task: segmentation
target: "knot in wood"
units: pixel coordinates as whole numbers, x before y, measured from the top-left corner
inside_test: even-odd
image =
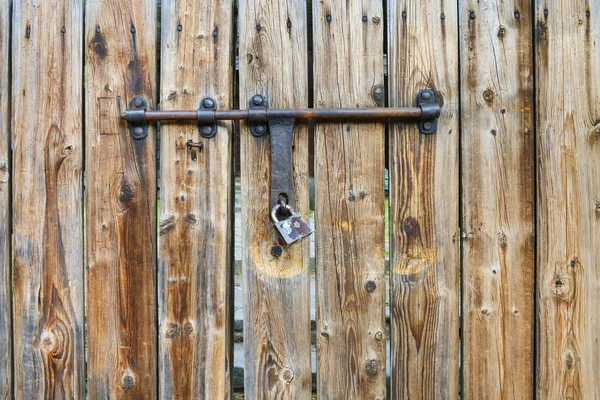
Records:
[[[499,231],[501,232],[498,232],[498,240],[500,247],[502,247],[503,248],[507,246],[507,236],[503,231]]]
[[[379,360],[371,359],[372,360],[367,360],[365,364],[365,372],[371,377],[373,377],[377,375],[379,371],[380,367],[380,362]]]
[[[365,288],[368,293],[373,293],[376,289],[377,286],[375,282],[371,280],[370,280],[365,283]]]
[[[505,36],[506,32],[506,28],[504,26],[500,26],[498,30],[498,32],[497,36],[502,39]]]
[[[184,324],[183,330],[188,336],[192,336],[195,332],[195,327],[193,323],[194,322],[188,321]]]
[[[171,339],[175,337],[179,334],[180,330],[179,326],[175,323],[172,323],[172,322],[167,325],[166,333],[166,337]]]
[[[56,335],[52,332],[48,330],[42,332],[40,339],[41,341],[41,348],[44,353],[52,353],[56,351],[58,347],[58,339]]]
[[[123,375],[122,379],[122,383],[121,383],[123,390],[127,391],[133,389],[135,382],[133,375],[127,373]]]
[[[492,106],[495,95],[493,91],[493,90],[488,88],[488,89],[485,90],[482,95],[483,99],[488,106],[490,107]]]
[[[559,299],[563,301],[570,301],[572,294],[572,290],[571,283],[569,278],[565,276],[561,277],[555,277],[552,282],[551,286],[551,290],[554,295]]]
[[[289,383],[294,379],[294,371],[291,369],[286,367],[281,370],[280,375],[281,378],[284,382]]]

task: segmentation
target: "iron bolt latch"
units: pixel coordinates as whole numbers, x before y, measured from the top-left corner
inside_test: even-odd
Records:
[[[357,122],[369,120],[407,120],[418,121],[420,132],[427,135],[435,133],[437,129],[437,119],[440,115],[440,106],[433,91],[428,89],[419,92],[417,96],[417,107],[386,107],[364,108],[340,108],[336,109],[326,108],[294,109],[270,109],[266,98],[259,94],[253,96],[249,101],[249,106],[247,110],[218,110],[216,100],[209,97],[202,99],[198,110],[148,110],[146,101],[141,97],[134,97],[130,103],[129,108],[121,117],[130,123],[132,137],[137,140],[144,139],[148,134],[147,124],[154,121],[170,121],[177,120],[198,121],[201,136],[205,138],[211,138],[215,136],[217,131],[217,121],[228,120],[247,120],[252,134],[257,137],[267,134],[269,129],[268,121],[280,118],[292,118],[297,121],[302,120],[352,120]]]
[[[166,120],[194,120],[198,122],[200,133],[205,139],[215,137],[217,130],[216,122],[220,120],[247,120],[251,133],[259,140],[268,133],[270,137],[271,153],[271,169],[270,202],[274,206],[272,217],[275,226],[288,245],[312,233],[310,227],[299,213],[294,213],[292,208],[295,203],[295,188],[293,176],[293,152],[292,148],[294,123],[298,120],[353,120],[357,122],[376,119],[405,120],[419,120],[419,129],[422,134],[429,135],[437,131],[437,120],[441,111],[434,92],[427,89],[419,92],[417,96],[417,107],[355,108],[327,109],[323,108],[311,109],[269,109],[267,99],[258,93],[250,98],[247,110],[217,110],[217,102],[208,96],[201,101],[198,110],[190,111],[146,111],[147,103],[142,97],[135,97],[130,104],[130,108],[121,117],[130,122],[132,137],[137,140],[144,139],[148,133],[148,122]],[[277,217],[277,211],[288,209],[290,215],[280,221]],[[202,148],[202,144],[188,141],[188,148]]]

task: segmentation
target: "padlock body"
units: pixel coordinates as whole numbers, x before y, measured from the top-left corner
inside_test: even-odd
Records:
[[[309,224],[300,213],[294,213],[292,216],[286,219],[278,221],[275,224],[276,229],[278,230],[285,242],[289,245],[299,240],[311,235],[313,232]]]

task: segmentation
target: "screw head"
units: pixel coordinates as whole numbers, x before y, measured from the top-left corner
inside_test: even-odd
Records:
[[[255,128],[256,133],[261,134],[265,132],[265,128],[264,125],[257,125]]]
[[[264,98],[260,95],[255,95],[252,100],[254,105],[259,106],[263,104],[264,102]]]
[[[144,129],[142,127],[138,126],[134,128],[133,132],[136,137],[141,137],[144,133]]]
[[[363,22],[367,22],[368,21],[368,17],[367,16],[363,16],[362,20]]]
[[[61,33],[65,33],[66,32],[66,28],[63,26],[61,29]]]
[[[475,19],[476,15],[475,12],[471,11],[470,13],[470,17],[471,19]]]
[[[201,128],[203,134],[206,135],[210,134],[212,131],[212,126],[206,125]]]
[[[425,130],[430,130],[432,127],[432,123],[429,121],[427,121],[423,123],[423,126]]]
[[[423,100],[427,100],[431,99],[432,95],[431,91],[427,90],[421,93],[421,97]]]
[[[104,46],[102,42],[95,42],[93,45],[95,51],[98,52],[102,52],[104,50]]]
[[[327,15],[326,19],[327,19],[328,22],[331,22],[332,20],[332,16],[331,15]]]
[[[143,103],[142,99],[138,97],[138,98],[135,99],[134,104],[136,107],[140,107],[144,104]]]
[[[182,25],[178,25],[177,29],[178,31],[182,31]]]
[[[211,109],[214,108],[215,104],[214,100],[213,100],[209,98],[205,98],[203,102],[204,107]]]

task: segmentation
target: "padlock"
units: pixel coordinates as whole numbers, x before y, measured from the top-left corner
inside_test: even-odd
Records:
[[[288,246],[289,245],[306,237],[310,236],[313,232],[309,224],[300,213],[296,213],[292,207],[286,204],[285,207],[291,216],[281,220],[277,220],[277,214],[280,208],[284,206],[278,204],[272,208],[271,216],[276,228]]]

